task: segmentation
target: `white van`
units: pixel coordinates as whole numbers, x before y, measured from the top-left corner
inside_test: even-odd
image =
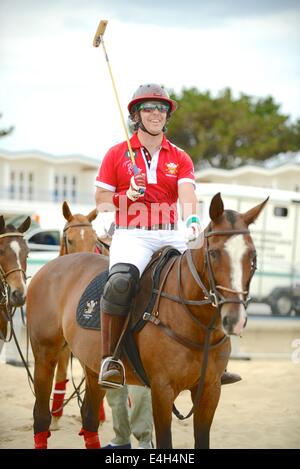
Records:
[[[210,220],[208,212],[211,199],[216,193],[220,192],[226,209],[232,209],[240,212],[244,212],[260,203],[269,196],[269,201],[255,224],[250,226],[251,234],[257,250],[258,268],[252,281],[250,294],[254,302],[263,302],[269,304],[274,315],[290,315],[293,311],[300,315],[300,193],[294,192],[248,186],[243,186],[227,184],[199,183],[196,190],[204,223],[204,228]]]
[[[57,257],[58,257],[60,248],[60,231],[56,229],[44,229],[37,227],[35,227],[24,234],[24,237],[28,244],[29,250],[29,256],[27,262],[27,275],[30,279],[44,264]]]

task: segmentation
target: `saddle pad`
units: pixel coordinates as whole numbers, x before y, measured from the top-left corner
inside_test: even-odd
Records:
[[[86,288],[80,299],[77,309],[76,315],[77,323],[82,327],[88,329],[101,330],[100,319],[100,300],[103,293],[104,287],[107,281],[108,275],[108,271],[104,271],[93,279]]]

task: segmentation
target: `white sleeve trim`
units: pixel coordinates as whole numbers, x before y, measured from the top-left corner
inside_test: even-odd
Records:
[[[114,192],[116,191],[116,187],[110,185],[96,180],[95,185],[98,187],[100,187],[108,190]]]
[[[187,183],[191,183],[195,186],[193,187],[196,187],[196,184],[194,179],[188,178],[182,178],[178,180],[178,185],[184,183],[189,182]]]

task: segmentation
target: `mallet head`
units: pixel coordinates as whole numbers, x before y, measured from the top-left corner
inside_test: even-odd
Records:
[[[102,36],[103,36],[107,26],[108,21],[106,20],[101,20],[98,26],[96,33],[94,37],[93,44],[94,47],[99,47],[99,44],[100,46]]]

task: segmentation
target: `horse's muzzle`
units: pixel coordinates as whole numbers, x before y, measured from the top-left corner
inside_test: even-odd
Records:
[[[12,306],[14,306],[18,307],[24,305],[26,299],[26,295],[22,294],[19,290],[14,290],[10,292],[10,302]]]
[[[231,335],[241,335],[241,334],[243,330],[246,326],[247,320],[246,312],[244,308],[240,308],[239,313],[237,314],[232,312],[227,310],[227,314],[223,315],[222,316],[222,325],[226,334]]]

